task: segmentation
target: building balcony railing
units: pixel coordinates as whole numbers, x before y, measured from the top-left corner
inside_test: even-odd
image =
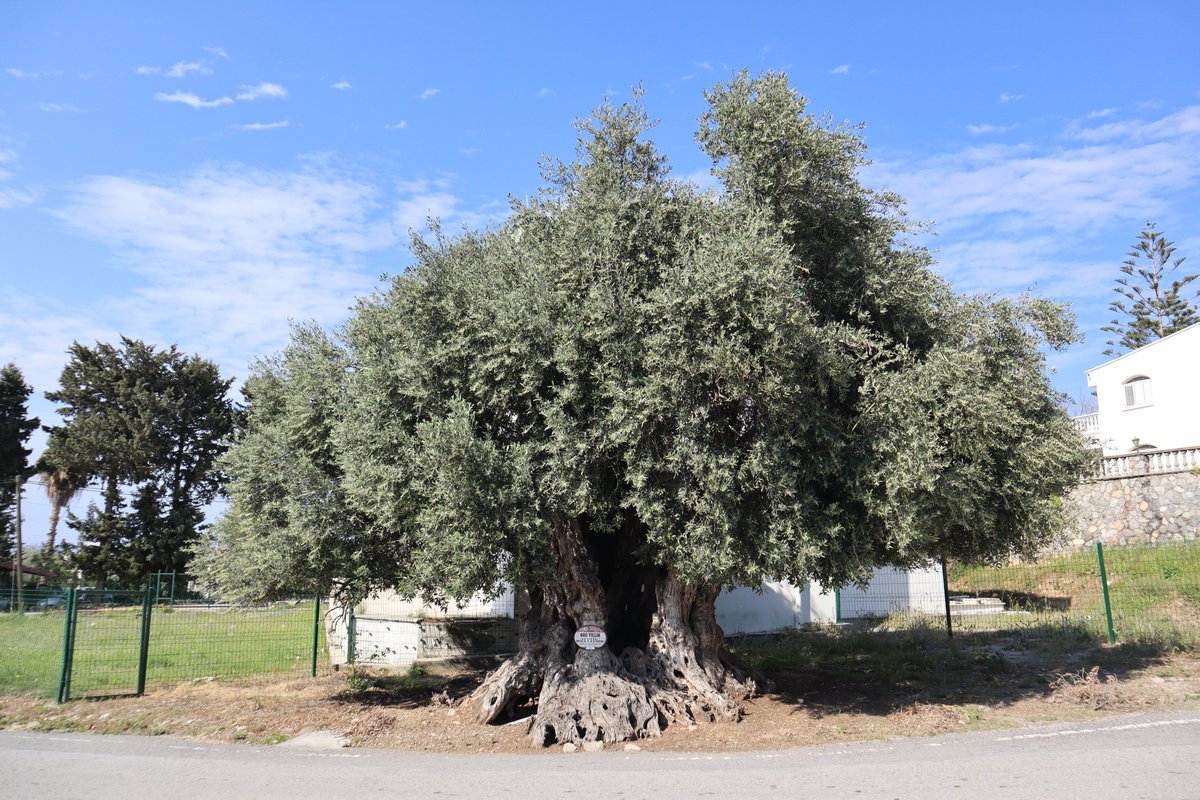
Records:
[[[1073,417],[1072,421],[1077,429],[1084,435],[1098,436],[1100,431],[1099,414],[1094,412]]]
[[[1117,478],[1150,474],[1185,472],[1200,469],[1200,446],[1193,447],[1143,451],[1131,454],[1105,457],[1098,460],[1093,469],[1091,477],[1096,479]]]

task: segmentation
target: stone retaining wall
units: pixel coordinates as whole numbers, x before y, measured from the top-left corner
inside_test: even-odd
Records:
[[[1151,544],[1196,540],[1200,534],[1200,472],[1190,471],[1100,479],[1080,484],[1065,500],[1073,521],[1063,539],[1050,550],[1071,550],[1093,547],[1097,541],[1117,545]]]

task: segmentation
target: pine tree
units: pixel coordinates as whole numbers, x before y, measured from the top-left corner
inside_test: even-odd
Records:
[[[16,493],[21,485],[34,473],[27,463],[31,450],[25,446],[30,436],[40,425],[38,418],[28,418],[27,400],[33,390],[24,380],[22,373],[15,365],[9,364],[0,369],[0,560],[11,560],[13,554],[15,523],[14,509]]]
[[[1114,289],[1123,299],[1112,302],[1108,309],[1119,316],[1101,330],[1114,334],[1115,338],[1108,340],[1109,349],[1104,351],[1105,355],[1116,356],[1123,350],[1134,350],[1199,322],[1196,300],[1188,300],[1185,288],[1197,278],[1197,274],[1184,275],[1176,280],[1171,277],[1186,260],[1182,257],[1172,259],[1175,251],[1174,243],[1166,240],[1164,234],[1157,230],[1154,223],[1148,222],[1120,269],[1122,275]]]
[[[232,381],[221,378],[215,364],[199,357],[182,355],[174,346],[161,350],[143,342],[122,337],[120,348],[102,342],[91,348],[75,342],[56,391],[47,393],[47,398],[62,405],[63,425],[50,429],[50,439],[37,468],[44,474],[64,475],[60,495],[97,481],[103,492],[103,506],[89,509],[81,518],[70,514],[67,524],[81,535],[76,554],[79,567],[99,585],[109,577],[136,578],[150,572],[184,569],[187,559],[187,544],[197,536],[203,508],[220,490],[221,476],[213,464],[229,445],[235,413],[226,393]]]

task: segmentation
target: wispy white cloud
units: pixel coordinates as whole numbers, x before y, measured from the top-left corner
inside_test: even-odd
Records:
[[[168,68],[163,68],[155,66],[138,66],[135,70],[135,74],[142,75],[160,75],[172,78],[183,78],[190,74],[211,74],[212,70],[205,62],[197,61],[186,62],[180,61]]]
[[[538,91],[537,96],[539,98],[545,98],[551,96],[552,92],[549,88],[543,87]]]
[[[408,122],[405,120],[401,120],[394,124],[389,124],[385,125],[385,128],[391,130],[399,130],[404,129],[408,127]]]
[[[221,59],[228,60],[230,57],[223,47],[215,46],[204,46],[204,51]]]
[[[1038,293],[1072,303],[1088,341],[1082,346],[1051,357],[1051,366],[1059,369],[1063,386],[1082,385],[1082,371],[1103,360],[1101,351],[1108,336],[1099,329],[1111,318],[1106,311],[1120,260],[1147,219],[1161,221],[1169,231],[1181,221],[1186,232],[1200,187],[1200,105],[1155,118],[1107,124],[1076,120],[1054,134],[1005,144],[989,143],[924,157],[880,157],[863,172],[866,181],[906,196],[912,217],[936,221],[936,238],[923,233],[917,240],[937,249],[937,267],[961,291],[1014,294],[1034,286]]]
[[[1200,135],[1200,106],[1191,106],[1157,120],[1131,120],[1107,123],[1091,127],[1084,123],[1077,122],[1068,127],[1067,134],[1069,138],[1087,142],[1109,142],[1119,140],[1125,140],[1138,143],[1174,137]]]
[[[0,147],[0,208],[11,208],[28,205],[34,201],[34,196],[32,192],[13,187],[7,184],[14,176],[13,170],[20,158],[17,151],[10,148]]]
[[[244,376],[249,359],[277,350],[286,340],[288,319],[315,319],[326,325],[340,321],[356,296],[369,292],[380,269],[370,262],[373,254],[404,246],[409,229],[424,229],[428,217],[439,217],[449,225],[480,225],[486,221],[480,211],[467,208],[447,181],[415,181],[383,187],[318,164],[298,171],[261,170],[238,164],[202,169],[178,176],[150,177],[99,176],[83,181],[53,213],[70,231],[109,247],[113,266],[126,274],[135,286],[107,296],[102,288],[85,306],[65,308],[43,298],[11,317],[0,307],[0,335],[25,360],[61,364],[61,354],[74,338],[110,336],[117,331],[163,343],[178,342],[183,349],[217,359],[226,373]]]
[[[845,75],[849,73],[851,69],[851,64],[842,64],[830,70],[829,73],[831,75]]]
[[[110,246],[117,267],[128,272],[136,287],[129,293],[98,297],[88,308],[72,310],[100,327],[114,327],[162,342],[167,334],[186,349],[218,359],[230,374],[244,375],[249,358],[271,352],[283,343],[289,319],[315,318],[327,323],[338,321],[355,296],[369,290],[375,270],[366,270],[358,258],[369,251],[394,245],[400,237],[376,187],[340,175],[298,172],[273,172],[233,165],[197,171],[177,178],[151,179],[105,176],[89,179],[78,187],[67,205],[53,212],[71,230]],[[70,340],[51,343],[59,353]]]
[[[335,90],[342,91],[349,90],[353,87],[350,82],[343,80],[330,85],[330,88]]]
[[[436,88],[426,88],[417,98],[422,101],[430,99],[440,93],[442,89]]]
[[[34,193],[29,191],[10,187],[0,184],[0,209],[16,208],[32,204],[36,199]]]
[[[43,77],[53,76],[61,74],[61,72],[45,72],[29,71],[18,68],[6,68],[5,71],[10,76],[20,79],[35,79]]]
[[[704,61],[698,62],[693,62],[693,66],[698,69],[709,71],[713,71],[714,67],[710,62]]]
[[[479,149],[474,147],[467,147],[465,148],[459,148],[458,151],[461,155],[468,156],[473,156],[479,153]]]
[[[1016,124],[1004,126],[999,126],[988,124],[981,124],[979,125],[967,125],[966,128],[969,133],[974,136],[989,134],[998,134],[1007,132],[1016,128]]]
[[[1147,140],[1144,131],[1129,130],[1121,140],[1070,147],[1025,144],[981,146],[903,164],[878,165],[887,185],[908,198],[917,217],[938,219],[945,227],[969,224],[988,218],[991,229],[1027,230],[1031,227],[1066,232],[1082,230],[1107,219],[1150,219],[1165,206],[1165,197],[1171,192],[1194,183],[1200,175],[1200,132],[1176,132]],[[1158,127],[1153,121],[1144,127]]]
[[[1200,106],[1193,106],[1161,118],[1088,127],[1083,123],[1068,124],[1064,139],[983,145],[919,159],[879,160],[866,172],[868,179],[906,197],[914,217],[936,220],[944,238],[955,239],[977,230],[988,238],[993,263],[1023,264],[1029,275],[1049,281],[1056,273],[1045,265],[1071,259],[1070,251],[1086,234],[1109,225],[1135,225],[1160,216],[1176,192],[1200,188]],[[983,257],[989,250],[970,251],[964,246],[959,263],[970,284],[984,284],[998,274]],[[1014,259],[1018,246],[1028,248],[1038,258]],[[970,246],[983,248],[986,242],[972,237]],[[1068,271],[1060,274],[1077,279]]]
[[[285,98],[288,93],[285,87],[279,84],[267,82],[261,82],[256,85],[247,85],[242,87],[242,91],[236,95],[237,99],[243,101],[252,101],[261,98]]]
[[[1027,95],[1004,92],[1000,95],[997,102],[1006,103],[1015,102],[1025,98]]]
[[[722,186],[719,178],[713,174],[712,168],[701,168],[684,175],[684,180],[696,186],[700,191],[719,190]]]
[[[239,126],[242,131],[258,131],[282,128],[286,128],[290,125],[289,121],[284,120],[270,123],[252,123]]]
[[[39,108],[44,111],[50,113],[86,113],[84,111],[73,104],[39,102]]]
[[[176,78],[181,78],[193,73],[200,74],[211,74],[212,70],[200,62],[177,62],[164,73],[167,77]]]
[[[170,94],[159,92],[155,94],[155,99],[161,102],[181,103],[196,109],[207,108],[213,108],[233,104],[234,100],[226,95],[212,100],[205,100],[193,93],[178,91]]]
[[[1093,111],[1087,114],[1084,118],[1089,120],[1103,118],[1110,116],[1115,113],[1118,109],[1111,107]]]

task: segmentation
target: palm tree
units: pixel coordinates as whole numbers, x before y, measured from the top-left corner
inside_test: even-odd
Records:
[[[39,474],[51,506],[48,535],[44,549],[51,552],[54,548],[59,518],[62,510],[86,488],[87,482],[62,467],[44,468]]]

